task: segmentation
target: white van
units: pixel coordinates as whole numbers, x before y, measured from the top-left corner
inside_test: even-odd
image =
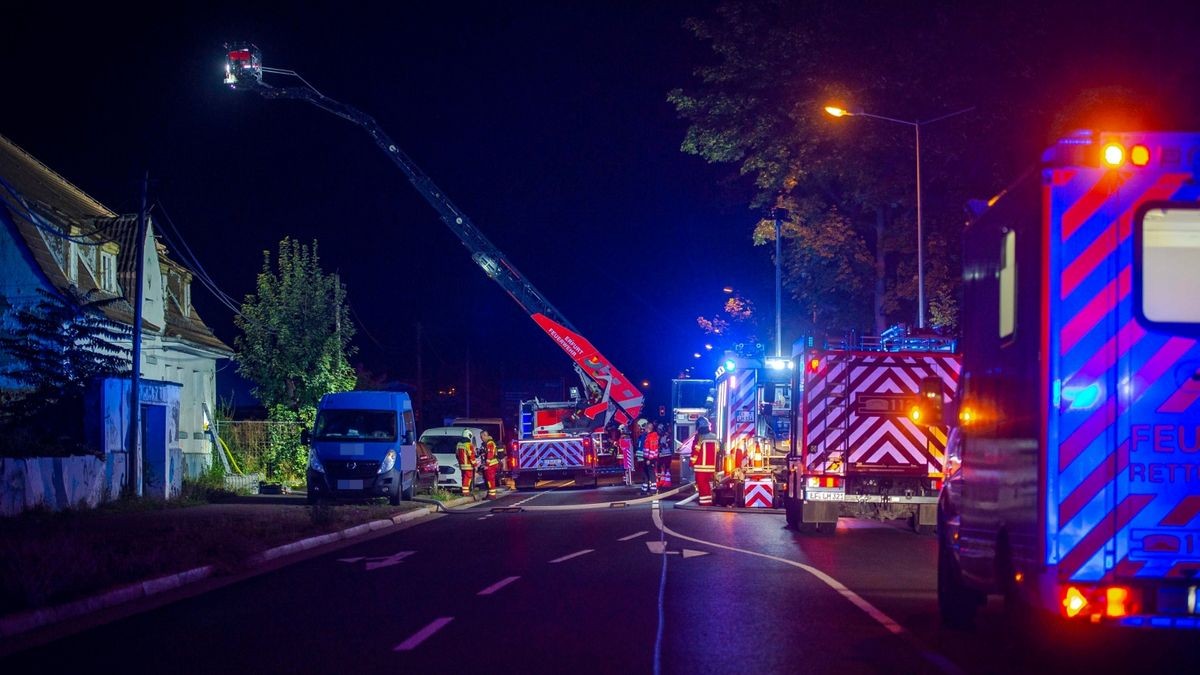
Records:
[[[482,430],[478,428],[462,427],[438,427],[425,430],[418,441],[427,447],[438,460],[437,486],[446,490],[455,491],[461,490],[462,480],[456,453],[457,443],[465,437],[469,438],[479,458],[482,445]],[[475,471],[475,485],[486,487],[486,481],[481,471]]]

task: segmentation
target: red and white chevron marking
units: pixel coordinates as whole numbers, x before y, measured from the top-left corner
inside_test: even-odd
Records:
[[[932,458],[940,465],[945,455],[941,440],[907,419],[906,404],[888,411],[863,414],[856,410],[861,396],[882,395],[918,398],[921,379],[938,376],[943,382],[946,401],[956,393],[961,361],[954,355],[932,354],[912,355],[886,354],[836,353],[824,355],[817,372],[809,375],[805,396],[805,466],[812,471],[822,470],[830,452],[839,452],[853,464],[864,464],[925,466],[928,443],[934,443]],[[941,466],[929,468],[940,472]]]
[[[584,466],[584,450],[582,441],[575,439],[557,439],[555,440],[523,442],[519,444],[518,454],[520,467],[527,469]]]
[[[744,422],[737,422],[738,411],[749,410],[753,418],[757,416],[757,381],[756,374],[752,369],[737,374],[736,386],[730,393],[728,406],[729,414],[729,431],[727,445],[731,448],[746,444],[755,435],[755,424],[753,420]]]
[[[774,504],[774,485],[771,479],[760,480],[746,479],[743,484],[743,499],[745,507],[750,508],[772,508]]]

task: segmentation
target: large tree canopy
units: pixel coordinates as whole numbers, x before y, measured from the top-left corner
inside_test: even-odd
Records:
[[[752,186],[751,208],[785,207],[790,215],[784,229],[786,286],[815,331],[881,328],[894,321],[914,321],[917,297],[915,127],[865,116],[832,117],[822,111],[825,105],[921,123],[921,178],[928,324],[953,328],[956,322],[960,240],[967,199],[991,197],[1030,162],[1051,135],[1072,127],[1112,121],[1091,116],[1101,106],[1147,98],[1111,84],[1147,85],[1137,69],[1116,67],[1125,51],[1104,43],[1106,21],[1124,37],[1131,32],[1098,6],[1085,27],[1069,8],[1040,3],[991,5],[926,1],[900,3],[865,0],[730,0],[719,5],[712,16],[687,20],[685,28],[712,48],[712,58],[695,69],[695,80],[667,97],[688,125],[681,149],[714,162],[732,163]],[[775,234],[768,221],[754,228],[755,243],[771,242]],[[939,117],[971,106],[973,111],[936,122]],[[1126,105],[1121,113],[1128,121],[1134,108]],[[1126,44],[1131,57],[1141,52]]]
[[[280,242],[276,269],[272,268],[271,252],[264,250],[264,266],[257,279],[256,294],[247,296],[236,322],[244,333],[236,339],[238,371],[255,383],[254,393],[270,411],[280,407],[297,411],[314,408],[323,394],[353,389],[356,377],[347,359],[353,352],[350,341],[354,333],[345,299],[346,292],[337,275],[324,273],[320,267],[316,241],[311,246],[286,238]]]

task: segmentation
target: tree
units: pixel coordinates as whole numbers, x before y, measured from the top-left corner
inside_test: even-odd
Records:
[[[0,336],[0,351],[8,356],[11,364],[2,374],[24,387],[12,402],[4,406],[1,421],[9,428],[2,434],[8,446],[1,454],[25,453],[70,454],[89,451],[81,446],[84,395],[89,384],[98,378],[129,373],[129,351],[118,343],[130,340],[130,329],[107,318],[102,307],[117,301],[113,298],[96,298],[93,291],[83,295],[72,286],[60,295],[38,289],[43,298],[33,305],[11,308],[4,321],[14,329]]]
[[[913,127],[864,118],[833,120],[821,111],[828,102],[908,120],[928,119],[971,105],[979,109],[967,119],[949,119],[923,130],[923,224],[928,252],[936,241],[946,273],[932,274],[927,263],[926,282],[935,325],[955,323],[958,253],[957,236],[965,219],[963,207],[969,197],[992,194],[1001,184],[1007,166],[990,160],[1008,139],[996,129],[1022,120],[1007,103],[1029,77],[1037,50],[1022,51],[1041,37],[1028,8],[1005,8],[986,13],[949,3],[885,3],[849,0],[771,1],[728,1],[717,6],[714,17],[689,19],[684,25],[696,38],[709,44],[715,58],[695,70],[696,83],[669,92],[668,99],[689,124],[680,149],[713,162],[731,163],[751,182],[751,208],[784,207],[790,215],[784,229],[786,287],[818,330],[836,331],[871,326],[878,331],[894,320],[911,320],[915,313],[916,285],[915,187]],[[772,243],[775,233],[769,221],[755,225],[755,243]],[[989,35],[1005,35],[1005,41],[983,39]]]
[[[314,408],[325,393],[350,390],[355,386],[355,373],[348,360],[355,350],[350,343],[354,330],[350,320],[345,288],[336,274],[326,274],[321,270],[316,240],[309,246],[285,237],[279,245],[276,269],[272,269],[271,253],[264,250],[264,266],[257,278],[256,293],[246,297],[235,323],[244,333],[235,340],[239,373],[255,383],[254,393],[269,411],[278,408],[294,411]]]

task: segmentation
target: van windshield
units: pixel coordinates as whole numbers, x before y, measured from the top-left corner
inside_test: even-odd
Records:
[[[328,441],[353,439],[379,441],[396,441],[396,413],[389,411],[340,409],[327,409],[319,411],[314,427],[314,439]]]

